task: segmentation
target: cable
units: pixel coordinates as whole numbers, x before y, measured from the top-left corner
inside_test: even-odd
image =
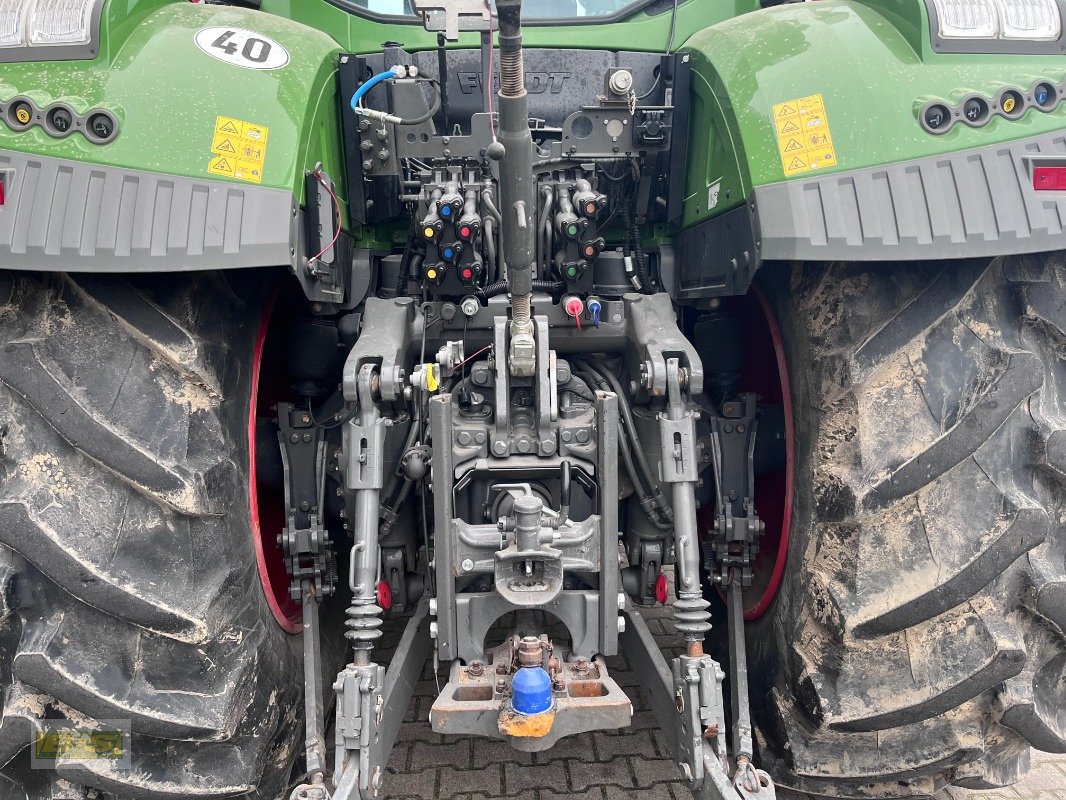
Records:
[[[330,183],[326,181],[322,173],[321,168],[317,167],[313,173],[316,179],[326,190],[331,197],[336,216],[335,221],[335,231],[333,239],[315,255],[308,258],[306,263],[309,268],[325,253],[331,249],[338,241],[341,233],[341,213],[338,199]]]
[[[358,410],[358,405],[354,403],[350,410],[342,417],[338,418],[337,413],[333,414],[334,422],[330,423],[319,422],[315,418],[312,406],[309,398],[308,403],[308,412],[310,420],[313,425],[324,430],[331,430],[341,426],[348,422],[354,417]]]
[[[464,368],[465,373],[465,365],[482,354],[492,349],[495,345],[489,344],[481,348],[471,355],[465,358],[451,369],[449,375],[454,375],[456,369]],[[464,324],[464,338],[465,336],[466,327]]]
[[[646,99],[654,93],[660,82],[662,69],[660,67],[656,73],[654,82],[647,92],[636,97],[638,101]]]
[[[673,0],[666,54],[668,55],[672,54],[673,50],[676,27],[676,18],[679,0]]]

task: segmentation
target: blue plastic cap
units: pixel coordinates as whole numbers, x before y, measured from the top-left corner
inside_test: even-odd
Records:
[[[593,299],[588,301],[587,307],[589,311],[594,327],[599,327],[601,316],[602,307],[600,301]]]
[[[443,254],[445,258],[450,259],[453,257],[454,252],[452,248],[449,247],[444,249]]]
[[[523,667],[518,670],[512,681],[512,708],[517,713],[527,715],[542,713],[551,709],[553,702],[551,679],[545,670],[541,667]]]
[[[448,217],[452,215],[452,211],[451,206],[445,205],[441,207],[440,212],[441,216]]]

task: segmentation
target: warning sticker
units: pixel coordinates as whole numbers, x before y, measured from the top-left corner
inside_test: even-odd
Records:
[[[817,169],[835,166],[837,162],[822,94],[817,94],[773,105],[773,117],[779,150],[785,177]]]
[[[264,126],[223,116],[218,116],[212,138],[211,149],[213,155],[207,166],[207,173],[261,184],[263,169],[266,157],[269,129]]]

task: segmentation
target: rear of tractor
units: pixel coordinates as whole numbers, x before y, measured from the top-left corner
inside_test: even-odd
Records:
[[[398,791],[383,772],[416,681],[430,658],[442,682],[429,719],[434,731],[500,739],[532,752],[631,722],[632,700],[611,677],[607,659],[622,653],[641,680],[682,776],[698,798],[768,800],[778,785],[837,798],[921,798],[952,784],[977,788],[1009,784],[1025,773],[1030,748],[1066,752],[1066,367],[1066,37],[1060,0],[833,0],[758,10],[756,3],[425,0],[190,3],[179,0],[9,0],[0,9],[0,782],[13,798],[377,797]],[[667,602],[685,651],[665,658],[639,612]],[[380,648],[384,624],[403,630],[394,650]]]

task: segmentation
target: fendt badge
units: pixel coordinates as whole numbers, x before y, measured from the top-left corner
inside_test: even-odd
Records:
[[[562,92],[566,80],[572,77],[572,72],[535,72],[531,71],[525,73],[526,91],[531,94],[539,94],[547,92],[553,94],[558,94]],[[471,94],[480,90],[481,74],[477,72],[458,72],[459,85],[463,94]]]

